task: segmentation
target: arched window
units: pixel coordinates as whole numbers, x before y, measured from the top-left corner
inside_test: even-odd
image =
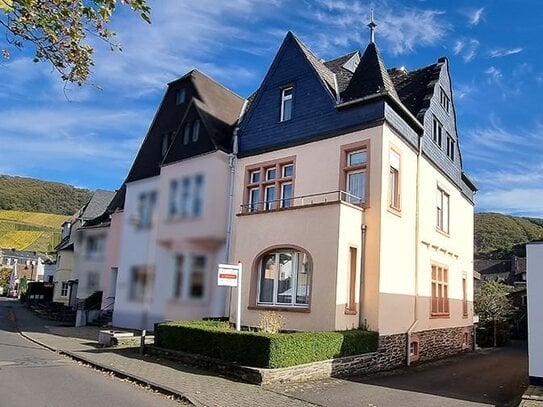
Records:
[[[311,275],[311,263],[308,255],[304,252],[289,248],[272,250],[262,255],[258,264],[257,305],[278,306],[309,307],[309,302]]]

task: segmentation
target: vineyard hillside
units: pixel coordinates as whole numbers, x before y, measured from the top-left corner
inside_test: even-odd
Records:
[[[59,243],[61,236],[61,226],[69,217],[65,215],[20,211],[0,210],[0,248],[33,251],[40,253],[48,253],[53,251],[55,246]]]

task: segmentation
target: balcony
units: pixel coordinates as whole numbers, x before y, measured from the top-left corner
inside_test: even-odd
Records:
[[[335,204],[341,202],[349,205],[361,210],[360,206],[362,199],[345,191],[336,191],[306,195],[276,200],[257,202],[240,205],[240,210],[239,215],[249,215],[263,213],[276,212],[323,205]]]

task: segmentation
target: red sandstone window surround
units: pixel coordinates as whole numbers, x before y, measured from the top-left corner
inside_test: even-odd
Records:
[[[431,272],[431,316],[436,317],[449,317],[448,279],[448,270],[446,267],[439,265],[432,265]]]
[[[246,167],[244,200],[243,212],[256,212],[291,207],[293,203],[295,171],[295,157],[287,157],[282,159],[251,165]]]

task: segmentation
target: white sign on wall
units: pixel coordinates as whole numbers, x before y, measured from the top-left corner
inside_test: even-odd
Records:
[[[218,266],[218,286],[223,286],[238,287],[238,280],[240,265],[220,264]]]

